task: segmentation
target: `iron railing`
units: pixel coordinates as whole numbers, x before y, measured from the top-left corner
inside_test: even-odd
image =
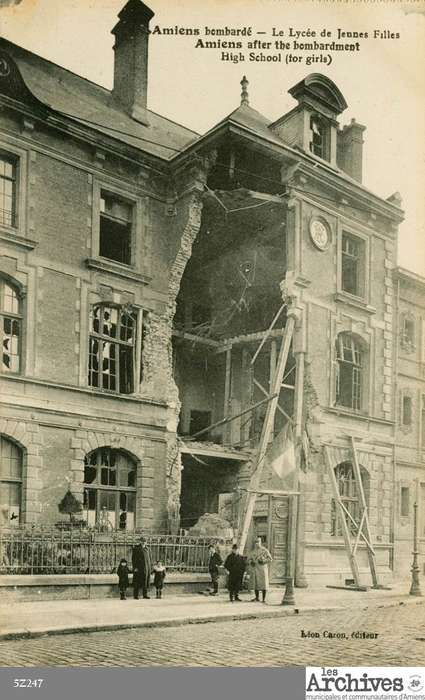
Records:
[[[141,533],[116,531],[107,533],[94,530],[73,528],[60,530],[38,526],[0,530],[0,574],[103,574],[115,572],[121,558],[126,558],[131,569],[131,555],[133,546],[140,540]],[[147,535],[146,539],[153,563],[158,560],[163,562],[168,571],[183,572],[206,572],[208,568],[208,546],[214,538],[208,537],[194,537],[179,535]],[[224,547],[230,543],[223,542]]]

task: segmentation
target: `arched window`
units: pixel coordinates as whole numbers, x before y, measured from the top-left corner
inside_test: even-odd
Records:
[[[365,356],[361,346],[359,340],[349,333],[339,333],[337,340],[336,347],[337,366],[336,367],[336,404],[342,406],[353,409],[358,410],[362,409],[363,395],[363,377]]]
[[[89,453],[85,459],[84,482],[84,503],[85,517],[89,526],[100,525],[110,529],[133,530],[135,525],[136,471],[136,462],[123,451],[105,447]]]
[[[357,529],[354,523],[360,524],[361,516],[361,505],[353,467],[351,462],[343,462],[335,467],[334,472],[341,500],[354,522],[346,515],[346,519],[350,532],[355,535],[357,534]],[[342,536],[342,526],[340,520],[339,509],[334,499],[332,499],[331,518],[331,536]],[[369,476],[365,469],[360,467],[361,480],[367,504],[369,499]]]
[[[22,333],[22,326],[21,305],[17,289],[4,279],[0,278],[0,310],[1,324],[0,328],[2,351],[2,372],[18,373],[20,369],[21,339]]]
[[[22,473],[22,452],[16,444],[0,435],[0,526],[9,527],[19,525],[20,521],[21,501]]]
[[[99,304],[92,308],[90,320],[89,363],[88,382],[90,386],[126,394],[133,393],[135,382],[135,345],[137,318],[136,312],[126,307]]]

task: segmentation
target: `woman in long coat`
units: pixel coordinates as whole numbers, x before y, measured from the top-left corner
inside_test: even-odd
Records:
[[[262,544],[261,537],[258,537],[255,542],[254,547],[250,554],[248,559],[250,579],[250,588],[255,591],[255,597],[251,602],[259,602],[259,592],[262,591],[262,602],[265,602],[266,598],[266,592],[269,588],[268,564],[273,560],[270,553]]]

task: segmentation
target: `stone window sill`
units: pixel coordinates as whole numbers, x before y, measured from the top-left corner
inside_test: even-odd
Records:
[[[376,314],[376,308],[366,303],[363,299],[355,297],[339,290],[334,296],[335,301],[341,302],[354,307],[361,309],[366,312],[370,314]]]
[[[148,284],[152,279],[150,276],[136,272],[133,268],[113,261],[98,257],[86,259],[86,264],[89,269],[91,269],[138,282],[144,284]]]
[[[37,246],[37,242],[20,235],[16,229],[7,227],[0,227],[0,240],[4,243],[10,243],[27,250],[32,250]]]

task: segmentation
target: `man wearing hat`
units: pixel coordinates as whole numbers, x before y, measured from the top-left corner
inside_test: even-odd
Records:
[[[132,552],[133,584],[133,593],[134,599],[139,599],[139,589],[142,588],[142,595],[144,599],[149,599],[148,590],[150,583],[151,569],[152,569],[150,553],[146,545],[146,539],[141,536],[140,543],[134,546]]]

